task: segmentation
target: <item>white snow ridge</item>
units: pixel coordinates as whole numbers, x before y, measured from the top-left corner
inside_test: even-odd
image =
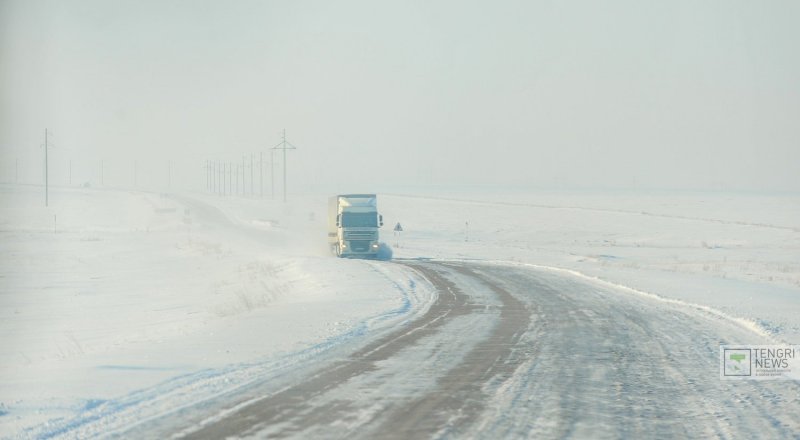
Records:
[[[796,382],[759,383],[719,381],[717,357],[719,344],[794,343],[800,334],[800,244],[797,201],[787,196],[759,197],[705,194],[667,194],[655,199],[634,194],[579,193],[378,195],[388,225],[402,221],[404,232],[400,237],[385,229],[383,241],[393,246],[395,261],[348,260],[328,255],[326,236],[326,194],[299,196],[288,202],[187,193],[173,194],[114,190],[55,188],[51,207],[41,207],[40,187],[2,184],[0,329],[0,435],[4,438],[68,438],[145,436],[203,438],[246,437],[479,437],[737,437],[743,433],[790,437],[800,430],[800,389]],[[695,420],[686,427],[675,419]]]

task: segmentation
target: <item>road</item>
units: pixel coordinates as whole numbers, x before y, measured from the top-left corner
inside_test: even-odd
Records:
[[[471,262],[402,261],[434,283],[439,295],[426,314],[277,390],[255,391],[215,407],[202,409],[208,414],[184,418],[184,426],[170,428],[171,434],[181,438],[267,437],[272,438],[603,438],[682,438],[686,437],[797,438],[800,432],[800,386],[795,382],[720,381],[719,376],[719,345],[726,343],[769,343],[737,324],[699,310],[596,285],[560,274],[519,266]]]

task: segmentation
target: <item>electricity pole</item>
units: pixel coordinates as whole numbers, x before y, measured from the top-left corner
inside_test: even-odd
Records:
[[[273,148],[273,150],[279,149],[283,150],[283,201],[286,202],[287,198],[286,196],[287,192],[287,172],[286,149],[296,149],[296,147],[286,140],[285,128],[283,130],[282,141],[278,145]]]
[[[48,131],[49,130],[45,129],[45,142],[44,146],[45,154],[45,207],[49,206],[49,178],[48,173],[49,175],[48,162],[48,147],[49,149],[48,140]]]
[[[275,197],[274,178],[274,149],[270,151],[270,164],[271,170],[270,168],[271,189],[271,198],[273,201]]]
[[[263,198],[263,152],[260,152],[260,197]]]

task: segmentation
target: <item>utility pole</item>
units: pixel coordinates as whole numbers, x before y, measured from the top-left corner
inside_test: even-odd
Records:
[[[45,147],[44,145],[45,151],[45,185],[46,189],[45,196],[46,207],[49,206],[49,178],[48,173],[49,175],[48,162],[48,133],[46,128],[45,133]]]
[[[274,149],[273,149],[271,150],[270,151],[270,164],[271,170],[270,168],[271,189],[271,198],[273,201],[275,197],[274,170]]]
[[[260,163],[259,161],[260,167],[260,197],[263,198],[263,152],[264,151],[260,152]]]
[[[173,161],[169,160],[167,166],[168,164],[168,190],[171,190],[171,178],[172,162]]]
[[[18,158],[15,158],[15,184],[18,184],[19,179],[18,178]]]
[[[254,166],[253,168],[254,162],[254,157],[252,153],[251,152],[250,159],[251,183],[251,196],[254,196]]]
[[[287,172],[286,149],[295,149],[297,148],[286,140],[286,136],[285,129],[283,129],[282,141],[277,145],[272,150],[279,149],[283,150],[283,201],[286,202],[287,198]]]
[[[48,157],[48,151],[49,147],[48,140],[48,131],[49,130],[45,129],[45,142],[44,146],[45,154],[45,207],[49,206],[49,178]]]
[[[46,201],[46,207],[49,206],[49,183],[48,154],[48,134],[46,128],[45,133],[45,171]]]
[[[103,186],[104,186],[104,164],[103,160],[100,160],[100,185]]]
[[[134,160],[134,186],[135,188],[138,187],[138,161]]]

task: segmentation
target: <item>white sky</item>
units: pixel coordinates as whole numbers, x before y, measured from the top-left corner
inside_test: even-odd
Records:
[[[545,187],[800,190],[800,1],[397,1],[74,1],[0,0],[0,181],[13,180],[13,161],[20,160],[28,181],[39,182],[44,126],[53,131],[56,147],[51,150],[58,178],[63,180],[66,161],[73,159],[77,179],[97,181],[97,161],[107,161],[107,178],[124,184],[134,159],[145,165],[175,161],[178,179],[202,186],[206,179],[201,167],[207,159],[235,160],[276,145],[283,127],[298,150],[289,153],[290,187],[342,188],[369,191],[377,185],[515,185]]]

